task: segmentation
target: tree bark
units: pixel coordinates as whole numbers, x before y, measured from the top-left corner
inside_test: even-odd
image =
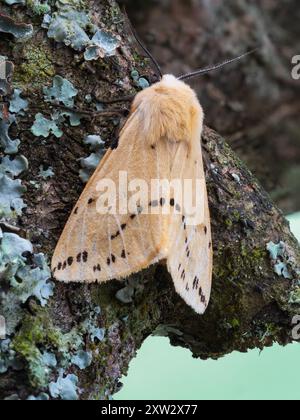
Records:
[[[292,341],[292,319],[300,310],[300,293],[299,282],[300,250],[285,218],[238,157],[215,131],[205,127],[202,139],[206,165],[206,173],[212,221],[214,254],[214,274],[212,299],[207,313],[202,317],[194,313],[176,293],[165,267],[161,265],[153,266],[125,282],[114,282],[104,285],[67,285],[55,283],[54,295],[43,308],[33,295],[22,305],[13,301],[13,289],[7,283],[5,277],[0,280],[2,311],[5,297],[10,292],[10,314],[22,313],[19,321],[9,336],[11,357],[21,364],[18,368],[15,363],[0,375],[0,399],[11,398],[25,399],[32,395],[36,397],[44,393],[55,399],[55,394],[49,384],[73,374],[78,380],[73,398],[88,399],[105,399],[118,390],[120,376],[127,372],[128,365],[146,338],[152,333],[169,336],[171,344],[189,348],[196,358],[216,358],[236,350],[241,351],[269,346],[276,341],[284,345]],[[34,14],[31,6],[2,6],[2,12],[19,22],[31,23],[34,27],[33,36],[25,42],[18,42],[10,35],[1,33],[0,46],[2,55],[15,65],[13,87],[20,87],[29,103],[29,111],[16,117],[18,124],[12,127],[11,134],[21,139],[20,151],[29,160],[29,169],[21,178],[27,189],[24,198],[28,207],[18,219],[5,221],[20,228],[19,235],[30,240],[36,252],[42,252],[50,257],[64,225],[83,187],[78,175],[80,167],[79,159],[88,155],[88,148],[82,141],[87,134],[100,134],[109,147],[115,132],[115,119],[83,117],[80,127],[63,126],[63,135],[59,140],[52,135],[45,139],[34,136],[30,130],[38,112],[50,118],[56,106],[45,102],[43,88],[51,84],[56,73],[72,82],[79,92],[76,102],[76,109],[94,109],[95,99],[87,105],[85,97],[109,99],[131,94],[137,90],[131,77],[132,70],[136,69],[151,82],[155,77],[147,62],[138,55],[129,40],[120,10],[114,0],[90,1],[85,2],[93,17],[93,23],[121,36],[122,45],[113,57],[86,62],[81,53],[49,39],[46,30],[41,28],[41,16]],[[80,351],[87,351],[92,355],[91,365],[80,370],[72,358]],[[55,175],[42,181],[39,175],[40,165],[51,166]],[[45,360],[45,353],[54,355],[57,363],[54,365]],[[69,394],[58,394],[56,398],[69,398]],[[7,226],[2,223],[3,231],[12,231]],[[7,102],[12,98],[7,95],[3,102]],[[26,255],[28,265],[31,257]]]

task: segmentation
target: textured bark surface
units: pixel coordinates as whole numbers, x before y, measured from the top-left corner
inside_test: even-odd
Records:
[[[41,361],[39,352],[46,351],[53,353],[59,362],[62,356],[62,349],[72,357],[75,348],[74,337],[81,336],[85,348],[93,353],[92,366],[81,370],[70,364],[64,367],[64,375],[76,374],[78,378],[78,397],[82,399],[103,399],[118,390],[120,376],[126,372],[130,361],[147,336],[153,333],[167,335],[173,344],[189,348],[195,357],[216,358],[235,350],[244,351],[251,348],[268,346],[275,342],[285,344],[291,341],[292,318],[300,309],[300,291],[298,281],[300,261],[300,249],[282,214],[275,206],[250,172],[216,132],[206,128],[203,135],[203,142],[214,242],[214,278],[212,300],[206,315],[199,318],[174,291],[171,279],[162,265],[152,267],[131,279],[129,289],[133,295],[130,303],[125,304],[116,299],[116,294],[125,284],[116,281],[106,285],[71,285],[55,284],[55,294],[44,309],[31,297],[23,307],[23,317],[11,339],[17,357],[24,363],[21,370],[10,370],[0,375],[0,398],[14,397],[22,399],[48,391],[48,384],[40,378]],[[115,131],[115,121],[107,118],[84,118],[79,128],[64,127],[64,136],[60,139],[51,136],[45,140],[33,136],[30,130],[36,114],[41,111],[47,117],[51,112],[49,104],[44,102],[42,88],[51,85],[53,76],[58,74],[73,82],[79,92],[75,107],[87,109],[84,97],[91,94],[101,98],[119,97],[133,93],[135,89],[130,75],[134,67],[151,81],[155,78],[145,60],[140,58],[128,41],[128,34],[124,28],[122,16],[114,0],[86,1],[97,25],[103,25],[122,37],[122,46],[113,58],[86,63],[80,54],[48,38],[45,30],[41,29],[41,17],[34,15],[29,7],[3,7],[3,11],[19,21],[34,24],[34,36],[24,43],[17,42],[8,35],[0,34],[1,55],[7,56],[15,65],[14,85],[22,88],[24,96],[30,101],[29,110],[24,116],[18,117],[18,124],[14,129],[21,141],[21,151],[29,161],[29,169],[22,178],[27,190],[25,198],[28,207],[18,222],[23,237],[30,238],[36,250],[50,256],[67,218],[83,187],[78,177],[79,159],[89,154],[82,140],[88,134],[99,133],[109,146]],[[81,332],[81,325],[99,305],[101,309],[95,320],[97,326],[105,329],[104,340],[96,342]],[[284,243],[284,255],[280,257],[290,278],[275,273],[275,264],[267,250],[267,243]],[[38,179],[40,165],[50,165],[56,175],[47,180],[37,189],[31,181]],[[51,368],[47,379],[49,383],[57,380],[59,368]]]
[[[232,147],[246,162],[279,206],[288,214],[300,209],[299,187],[300,161],[300,133],[298,124],[300,83],[292,78],[292,57],[299,54],[299,43],[300,33],[299,24],[300,10],[298,0],[288,0],[283,4],[275,0],[266,0],[250,2],[243,0],[214,1],[200,0],[151,0],[137,2],[126,0],[129,13],[140,36],[162,66],[164,72],[170,72],[177,75],[227,59],[258,46],[262,47],[260,52],[233,65],[194,81],[192,85],[197,91],[205,111],[207,124],[212,127],[227,139]]]

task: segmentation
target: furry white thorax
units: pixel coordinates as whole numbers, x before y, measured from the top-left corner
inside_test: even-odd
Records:
[[[173,87],[177,87],[183,84],[183,82],[177,79],[176,76],[169,74],[163,75],[162,82],[168,86]]]

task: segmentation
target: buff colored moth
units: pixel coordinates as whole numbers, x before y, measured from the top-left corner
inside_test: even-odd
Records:
[[[160,81],[137,94],[131,107],[130,115],[120,134],[117,148],[109,149],[85,188],[64,229],[53,256],[52,267],[55,279],[65,282],[106,282],[113,279],[123,279],[160,261],[165,261],[177,292],[197,313],[203,314],[208,306],[211,290],[213,257],[210,219],[201,146],[201,135],[203,127],[203,111],[195,93],[183,80],[219,67],[210,68],[177,78],[171,75],[164,75]],[[191,181],[187,189],[193,204],[197,202],[196,206],[187,205],[182,191],[187,180]],[[126,182],[121,185],[120,174],[126,177]],[[171,184],[176,179],[177,185]]]

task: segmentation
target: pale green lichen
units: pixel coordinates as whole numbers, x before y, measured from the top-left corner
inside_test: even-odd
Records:
[[[31,9],[34,14],[39,15],[43,15],[50,12],[51,10],[51,8],[47,1],[33,0],[26,0],[26,4],[29,9]]]
[[[23,55],[24,59],[20,65],[16,66],[15,71],[15,75],[14,80],[15,84],[22,86],[23,89],[26,86],[27,89],[36,88],[43,86],[47,83],[49,79],[54,77],[55,73],[55,68],[51,60],[52,55],[50,50],[45,43],[39,46],[35,46],[30,44],[30,45],[24,47]]]

